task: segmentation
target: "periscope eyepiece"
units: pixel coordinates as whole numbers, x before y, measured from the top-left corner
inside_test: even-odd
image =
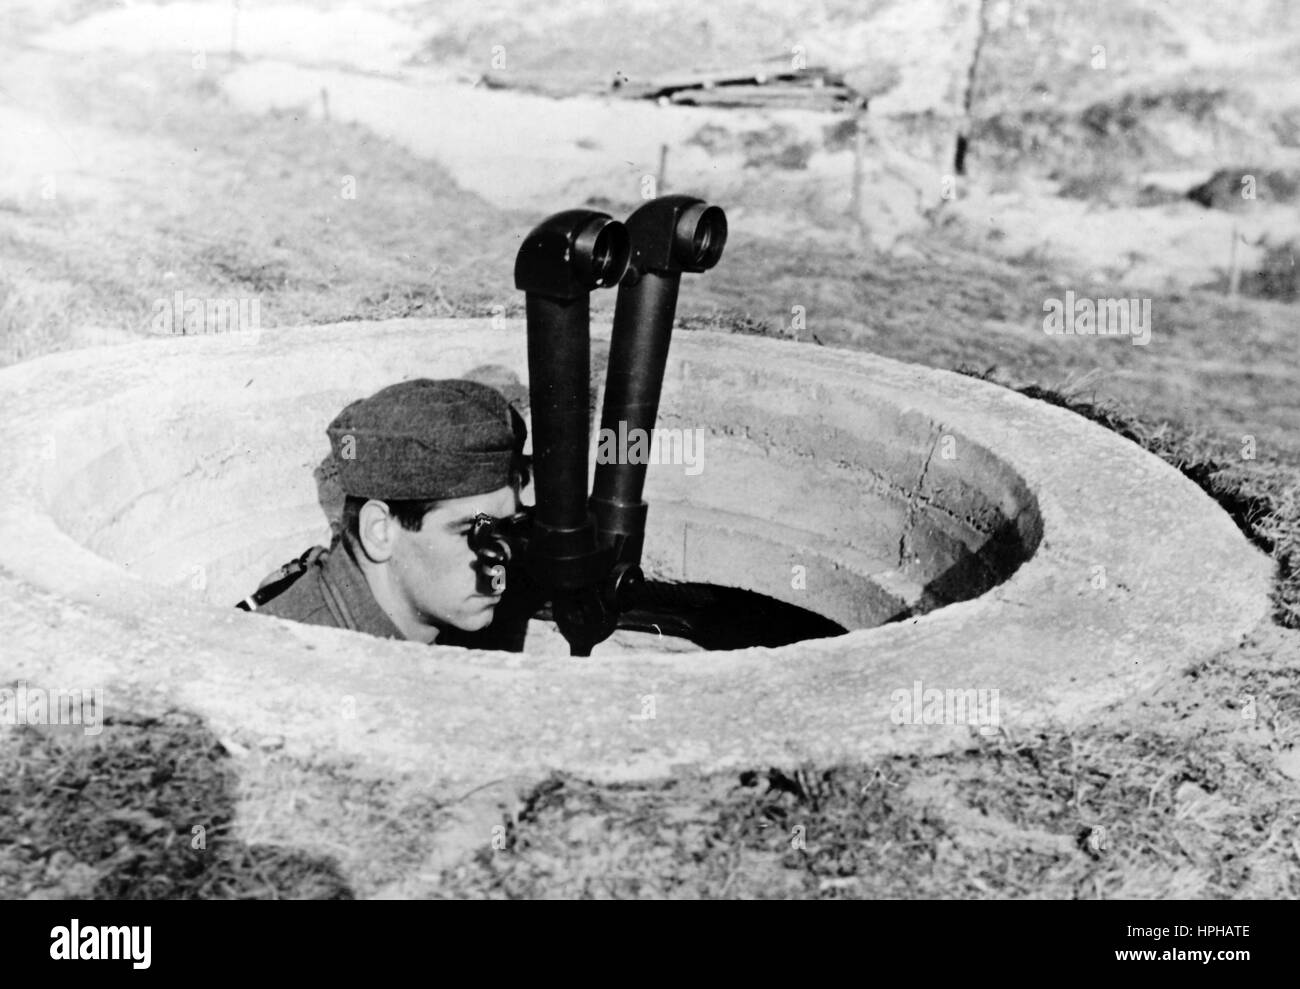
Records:
[[[720,258],[727,239],[728,229],[725,213],[719,207],[698,202],[683,209],[677,222],[675,232],[674,256],[685,271],[700,272],[714,267]]]
[[[552,215],[532,230],[524,239],[517,254],[514,274],[516,288],[535,296],[564,300],[584,299],[593,290],[618,284],[627,269],[630,253],[629,235],[624,225],[607,214],[590,210],[570,210]]]
[[[468,537],[470,548],[477,555],[478,592],[484,594],[503,594],[507,585],[507,567],[513,558],[522,554],[524,541],[523,528],[531,518],[529,512],[521,512],[505,518],[499,518],[481,513],[474,517]]]
[[[630,252],[628,235],[623,224],[610,220],[597,217],[588,222],[574,237],[574,259],[583,280],[597,288],[610,287],[618,284],[626,270]]]

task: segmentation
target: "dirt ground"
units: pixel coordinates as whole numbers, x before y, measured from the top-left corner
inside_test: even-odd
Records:
[[[974,740],[969,751],[941,758],[899,758],[873,766],[757,766],[745,774],[665,781],[655,786],[600,786],[562,776],[537,784],[500,841],[443,874],[439,895],[458,897],[1293,897],[1300,894],[1300,633],[1274,625],[1149,695],[1129,699],[1090,730]],[[222,58],[196,74],[188,57],[102,53],[72,59],[12,43],[0,51],[0,126],[13,137],[0,146],[0,364],[148,334],[152,302],[180,287],[193,296],[259,295],[265,327],[399,316],[520,314],[509,273],[517,238],[537,217],[500,208],[458,187],[446,170],[364,130],[286,111],[253,117],[235,111],[213,80]],[[1141,442],[1193,475],[1281,563],[1279,621],[1296,625],[1296,585],[1300,395],[1290,384],[1300,363],[1294,302],[1200,287],[1171,290],[1068,266],[1041,254],[999,255],[967,225],[941,218],[896,254],[847,251],[804,230],[782,237],[737,228],[719,269],[683,285],[680,326],[786,336],[793,346],[841,345],[944,368],[964,368],[1119,406]],[[352,895],[336,865],[347,849],[292,850],[258,841],[257,823],[235,819],[238,783],[229,752],[186,712],[156,710],[142,697],[136,713],[93,742],[22,728],[0,740],[0,896],[334,897]],[[1042,301],[1076,285],[1100,296],[1154,296],[1162,314],[1151,347],[1113,340],[1047,338],[1041,330]],[[402,883],[418,833],[447,810],[437,802],[376,781],[336,810],[347,827],[388,829],[393,857],[371,865],[366,884]],[[340,199],[339,177],[363,175],[364,198]],[[192,827],[200,819],[213,826],[207,855],[192,847]],[[790,327],[792,306],[806,307],[806,326]],[[58,192],[41,195],[51,173]]]

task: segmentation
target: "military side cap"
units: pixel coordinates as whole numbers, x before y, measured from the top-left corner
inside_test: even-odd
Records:
[[[350,496],[391,500],[451,499],[484,493],[508,486],[527,431],[522,419],[495,388],[472,381],[418,379],[388,386],[368,398],[351,403],[327,427],[342,490]]]

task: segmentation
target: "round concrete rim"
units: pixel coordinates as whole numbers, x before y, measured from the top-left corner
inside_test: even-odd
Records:
[[[10,469],[0,481],[0,581],[13,608],[6,675],[73,686],[124,684],[157,689],[208,718],[220,734],[282,734],[289,752],[305,758],[341,757],[394,772],[413,771],[433,781],[468,782],[560,769],[608,781],[759,764],[869,759],[893,751],[938,751],[968,740],[970,725],[899,723],[894,701],[919,689],[997,690],[1001,726],[1014,734],[1052,720],[1069,723],[1239,640],[1267,616],[1272,567],[1210,499],[1160,459],[1075,415],[981,381],[866,354],[748,337],[679,332],[673,354],[713,351],[750,366],[797,361],[833,382],[844,375],[864,375],[899,408],[950,424],[1010,465],[1037,500],[1044,532],[1036,553],[1006,581],[980,597],[905,622],[772,650],[627,657],[614,664],[424,647],[271,620],[178,600],[95,556],[60,530],[44,507],[41,449],[55,419],[81,406],[152,390],[199,359],[257,353],[258,361],[292,361],[296,348],[358,341],[399,347],[404,335],[524,333],[519,322],[494,330],[487,321],[403,320],[262,331],[258,338],[186,337],[50,356],[0,371],[0,405],[12,437]],[[302,690],[325,669],[335,690]]]

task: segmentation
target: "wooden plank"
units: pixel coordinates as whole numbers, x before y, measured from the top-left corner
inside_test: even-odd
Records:
[[[707,90],[700,89],[679,91],[666,98],[675,105],[754,107],[770,107],[777,106],[801,108],[823,108],[828,109],[847,108],[854,105],[854,96],[849,91],[830,88],[753,86],[745,87],[728,86]]]
[[[626,83],[618,88],[621,96],[652,99],[671,95],[676,91],[728,87],[740,85],[768,85],[781,84],[812,87],[845,85],[843,75],[824,66],[816,65],[794,70],[784,58],[771,61],[717,69],[686,72]]]
[[[759,83],[756,77],[735,69],[668,77],[649,83],[624,83],[618,86],[593,84],[580,78],[556,78],[553,73],[488,73],[482,76],[479,84],[494,89],[506,89],[557,98],[576,96],[614,96],[625,99],[665,100],[677,105],[754,107],[773,106],[789,107],[840,108],[854,104],[857,95],[835,74],[815,67],[799,71],[788,70],[766,75],[767,82]]]

